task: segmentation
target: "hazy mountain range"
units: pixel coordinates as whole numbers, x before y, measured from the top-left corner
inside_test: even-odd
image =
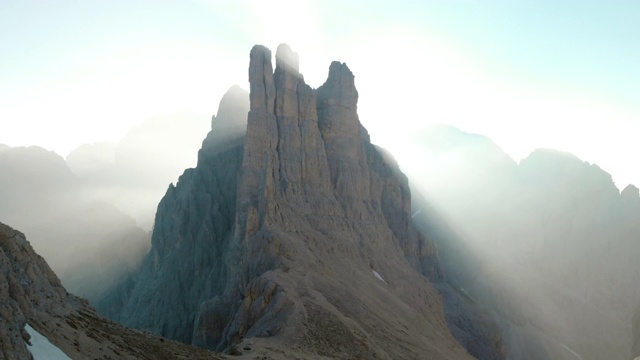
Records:
[[[437,126],[417,135],[426,161],[407,170],[416,188],[420,189],[428,201],[414,202],[414,207],[435,209],[442,213],[455,231],[439,242],[441,257],[456,279],[458,286],[465,288],[471,297],[494,310],[503,323],[505,339],[512,358],[534,358],[573,359],[577,353],[582,359],[627,359],[631,357],[631,318],[640,298],[640,291],[637,286],[640,270],[636,263],[640,255],[640,198],[636,187],[630,184],[620,192],[608,174],[596,165],[585,162],[570,154],[539,148],[518,164],[487,138],[444,126]],[[427,211],[416,215],[414,219],[429,224]]]
[[[38,252],[44,256],[68,289],[77,294],[94,299],[139,265],[142,258],[149,248],[150,231],[158,201],[171,182],[175,182],[184,168],[195,162],[197,150],[210,124],[208,119],[187,114],[156,117],[131,130],[118,144],[107,143],[85,144],[72,151],[65,160],[53,152],[34,146],[28,148],[0,146],[0,220],[24,231]]]
[[[419,161],[400,169],[391,154],[372,144],[356,113],[358,96],[353,75],[345,63],[332,62],[327,81],[316,90],[308,86],[299,72],[297,54],[282,44],[273,69],[270,50],[258,45],[251,50],[249,71],[250,93],[234,86],[227,92],[211,122],[186,115],[153,119],[133,130],[117,144],[101,143],[81,146],[64,158],[38,147],[16,148],[0,145],[0,221],[22,230],[71,292],[90,298],[102,314],[125,325],[185,343],[247,358],[437,359],[629,359],[639,355],[640,280],[640,194],[633,184],[619,190],[605,171],[572,155],[549,149],[539,149],[517,163],[489,139],[444,125],[431,127],[408,138]],[[95,318],[95,325],[80,327],[84,334],[113,327],[78,299],[67,294],[44,263],[29,271],[30,252],[26,261],[12,267],[47,286],[36,295],[24,297],[15,291],[0,292],[25,315],[0,315],[9,334],[20,334],[26,322],[51,340],[57,334],[49,318],[77,314],[72,322]],[[45,300],[49,291],[56,292],[55,306],[35,307],[26,304]],[[58,337],[55,344],[69,355],[87,354],[75,350]],[[3,227],[6,239],[22,239],[22,235]],[[120,346],[122,339],[104,335],[101,341]],[[3,253],[11,254],[11,240],[3,240]],[[22,341],[2,348],[22,350]]]

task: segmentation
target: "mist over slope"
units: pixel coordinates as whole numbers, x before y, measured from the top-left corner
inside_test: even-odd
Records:
[[[0,144],[0,220],[22,229],[31,240],[36,250],[44,256],[67,288],[77,295],[95,299],[128,276],[139,266],[150,245],[150,231],[158,202],[170,183],[176,181],[179,174],[186,168],[195,164],[198,145],[206,134],[209,122],[206,118],[195,114],[185,113],[162,115],[149,119],[130,131],[117,143],[104,142],[79,146],[64,159],[53,152],[39,147],[11,147]]]
[[[149,235],[137,226],[135,220],[108,203],[85,197],[83,193],[82,179],[73,174],[62,158],[54,153],[38,147],[23,148],[6,148],[0,155],[0,220],[21,228],[31,237],[35,248],[44,256],[68,288],[79,295],[94,298],[116,284],[128,273],[137,268],[149,245]]]
[[[636,187],[630,184],[620,193],[607,172],[570,154],[552,150],[539,149],[517,164],[486,137],[465,133],[452,127],[438,126],[416,135],[417,150],[424,161],[406,168],[415,191],[424,194],[423,201],[414,201],[414,207],[425,210],[413,218],[421,227],[446,232],[447,237],[436,238],[446,271],[473,299],[494,309],[501,320],[510,359],[575,359],[577,354],[584,359],[629,359],[631,346],[631,317],[640,300],[638,259],[640,255],[640,198]],[[439,229],[440,225],[427,217],[431,210],[442,212],[451,225],[450,229]]]

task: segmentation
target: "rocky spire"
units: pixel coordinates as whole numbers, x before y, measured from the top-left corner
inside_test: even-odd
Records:
[[[256,45],[250,52],[249,78],[250,90],[246,135],[240,147],[218,154],[185,173],[175,188],[170,188],[158,208],[151,250],[121,312],[117,317],[129,324],[199,346],[237,352],[242,339],[253,338],[256,343],[313,356],[361,358],[412,358],[417,353],[426,358],[470,358],[446,329],[440,298],[427,279],[439,279],[439,264],[432,244],[415,230],[410,220],[410,195],[407,180],[393,160],[371,144],[366,130],[361,126],[356,111],[357,93],[352,72],[343,64],[332,63],[328,81],[316,91],[307,85],[298,70],[298,57],[287,45],[280,45],[276,54],[276,68],[273,72],[270,50]],[[405,330],[398,338],[397,323]]]
[[[278,46],[276,53],[276,69],[280,69],[284,72],[290,73],[294,76],[303,77],[299,72],[299,55],[291,49],[289,45],[283,43]]]
[[[241,145],[246,131],[247,121],[247,114],[249,110],[249,93],[237,85],[233,85],[224,95],[219,104],[217,115],[212,117],[211,131],[207,135],[198,154],[198,163],[216,161],[212,159],[218,154],[224,152]]]
[[[255,46],[251,52],[249,70],[249,80],[252,91],[247,133],[244,144],[244,157],[241,169],[242,175],[238,189],[241,220],[251,211],[243,207],[250,203],[260,215],[261,220],[270,210],[274,216],[274,207],[268,207],[266,202],[273,202],[285,197],[292,202],[308,201],[320,208],[325,200],[333,198],[328,180],[328,167],[322,139],[318,126],[314,91],[304,81],[298,72],[298,56],[285,43],[278,48],[275,73],[271,73],[271,52],[262,46]]]
[[[249,81],[250,85],[250,110],[255,113],[265,113],[272,114],[273,110],[275,95],[275,88],[273,82],[273,69],[271,63],[271,51],[267,48],[260,45],[255,45],[250,52]]]
[[[364,199],[370,196],[369,190],[370,186],[360,186],[371,181],[368,177],[368,167],[363,141],[368,143],[368,134],[360,123],[357,113],[357,105],[358,93],[355,87],[354,77],[345,63],[333,62],[330,67],[328,79],[317,91],[317,105],[318,121],[326,147],[327,156],[330,164],[331,180],[333,186],[340,197],[346,200],[346,205],[357,205]]]

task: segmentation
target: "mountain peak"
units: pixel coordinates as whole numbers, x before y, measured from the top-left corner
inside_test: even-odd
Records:
[[[283,43],[278,46],[276,53],[276,69],[283,67],[288,71],[290,71],[295,74],[299,75],[299,55],[291,49],[289,45]]]
[[[205,139],[197,168],[186,170],[177,185],[169,190],[158,206],[151,249],[132,287],[123,289],[108,306],[112,316],[132,326],[198,346],[232,352],[243,352],[242,340],[252,338],[252,349],[275,348],[289,353],[300,352],[306,357],[361,358],[412,358],[419,352],[421,357],[466,359],[470,357],[447,330],[440,297],[430,282],[443,279],[434,245],[412,226],[408,180],[394,162],[372,145],[358,118],[354,76],[345,64],[333,62],[326,83],[314,91],[298,72],[298,56],[286,45],[279,45],[274,72],[269,48],[254,45],[249,64],[250,99],[245,136],[221,149],[215,137]],[[398,338],[396,323],[407,330]]]
[[[318,102],[320,106],[335,105],[356,111],[358,97],[358,93],[355,86],[355,77],[351,71],[345,63],[335,61],[330,64],[328,78],[324,84],[318,90]]]
[[[635,185],[631,184],[630,184],[624,188],[621,192],[621,196],[624,198],[632,200],[636,200],[640,198],[640,191]]]
[[[275,94],[273,94],[273,69],[271,61],[271,51],[263,45],[255,45],[250,52],[249,79],[250,87],[250,109],[253,111],[259,111],[273,112]]]
[[[218,130],[223,128],[232,127],[246,127],[246,115],[249,109],[248,99],[249,93],[238,85],[234,85],[229,88],[220,101],[218,108],[218,112],[212,119],[212,130]]]

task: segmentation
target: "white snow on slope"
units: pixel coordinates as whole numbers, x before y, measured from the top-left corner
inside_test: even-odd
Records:
[[[387,284],[387,283],[377,271],[373,270],[372,271],[374,276],[378,279],[386,284]]]
[[[30,351],[34,358],[34,360],[72,360],[71,358],[50,342],[47,338],[36,331],[28,324],[24,327],[31,337],[30,342],[32,344],[31,346],[27,345],[28,350]]]
[[[582,360],[584,360],[580,355],[573,350],[567,346],[563,344],[560,343],[561,346],[566,349],[579,359]]]

